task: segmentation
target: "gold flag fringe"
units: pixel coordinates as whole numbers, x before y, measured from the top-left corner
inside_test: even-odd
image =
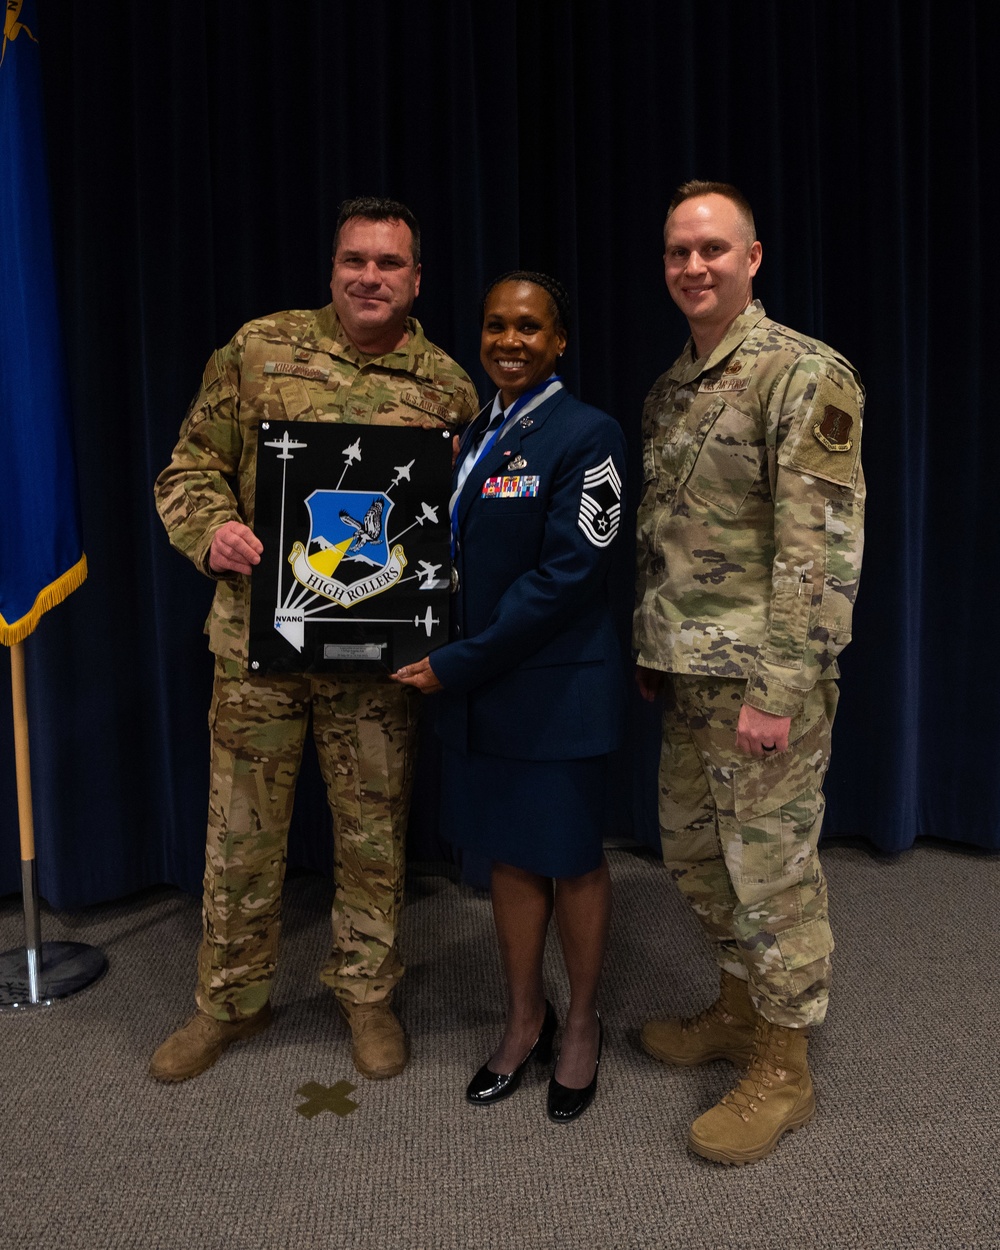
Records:
[[[0,614],[0,643],[9,647],[26,639],[34,630],[45,612],[59,604],[83,584],[87,576],[87,562],[85,554],[81,554],[79,561],[39,593],[29,613],[9,625]]]

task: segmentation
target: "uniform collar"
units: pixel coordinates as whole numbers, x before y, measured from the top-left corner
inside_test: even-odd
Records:
[[[419,321],[411,316],[406,319],[407,340],[400,347],[381,355],[369,355],[361,352],[351,343],[331,303],[318,311],[317,320],[321,337],[321,349],[348,361],[360,368],[376,364],[382,368],[405,372],[419,376],[425,372],[424,361],[428,353],[429,346]]]
[[[716,366],[734,352],[749,334],[767,315],[760,300],[753,300],[744,312],[735,318],[721,341],[705,358],[694,359],[694,338],[689,338],[681,354],[671,367],[667,375],[670,380],[682,384],[687,384]]]
[[[458,504],[459,517],[463,519],[473,499],[477,497],[486,478],[498,473],[502,473],[510,462],[517,457],[525,440],[538,433],[552,414],[570,393],[561,385],[542,396],[539,405],[529,411],[527,406],[515,419],[509,430],[476,463],[468,475],[462,489]]]

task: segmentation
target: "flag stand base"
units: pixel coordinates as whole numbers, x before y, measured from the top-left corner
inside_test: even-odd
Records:
[[[76,942],[40,942],[40,917],[35,860],[21,861],[26,946],[22,949],[11,950],[0,954],[0,1009],[51,1006],[54,1000],[67,997],[91,984],[107,970],[107,959],[99,948]]]
[[[55,1000],[67,997],[90,985],[107,970],[107,959],[99,948],[76,942],[43,942],[39,951],[20,949],[0,953],[0,1008],[20,1008],[50,1006]],[[38,968],[28,967],[39,953]]]

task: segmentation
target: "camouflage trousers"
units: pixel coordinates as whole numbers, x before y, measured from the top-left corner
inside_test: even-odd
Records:
[[[386,999],[404,971],[397,949],[398,920],[403,898],[405,831],[410,799],[418,695],[407,688],[364,675],[253,676],[236,663],[217,657],[210,719],[212,758],[203,908],[204,930],[198,960],[197,1006],[217,1019],[237,1019],[256,1013],[267,1001],[276,963],[288,830],[305,736],[310,719],[333,818],[334,860],[333,946],[320,977],[340,998],[359,1003]]]
[[[755,1008],[771,1022],[793,1028],[820,1023],[827,1012],[833,943],[828,916],[827,886],[816,849],[825,805],[821,788],[829,761],[831,729],[838,699],[836,683],[823,680],[807,695],[803,711],[792,719],[788,751],[756,759],[736,751],[736,730],[746,682],[675,674],[672,697],[664,714],[659,783],[659,815],[664,862],[705,929],[721,967],[747,981]]]

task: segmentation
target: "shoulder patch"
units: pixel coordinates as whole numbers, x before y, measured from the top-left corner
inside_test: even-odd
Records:
[[[622,483],[612,459],[609,455],[602,463],[584,472],[583,485],[578,516],[578,526],[591,544],[601,548],[609,546],[617,534],[620,521]]]
[[[850,436],[853,426],[853,419],[851,415],[832,405],[827,404],[821,420],[813,425],[813,433],[817,440],[829,451],[837,453],[848,453],[853,448],[853,440]]]
[[[856,481],[860,456],[861,428],[861,407],[860,396],[841,384],[838,378],[821,374],[812,381],[808,379],[786,437],[778,450],[777,461],[779,465],[845,487],[852,487]]]

